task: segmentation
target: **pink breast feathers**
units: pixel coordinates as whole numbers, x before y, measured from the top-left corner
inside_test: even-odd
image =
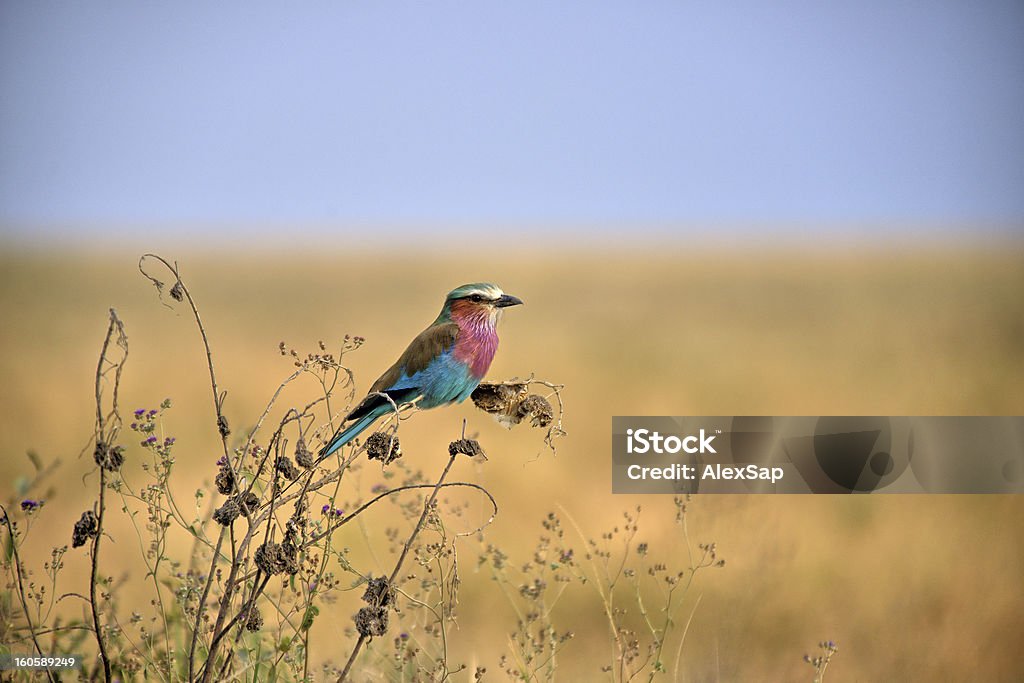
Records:
[[[496,353],[498,342],[495,321],[487,311],[464,310],[459,311],[452,308],[452,319],[460,329],[453,351],[455,358],[468,366],[471,374],[476,380],[484,377]]]

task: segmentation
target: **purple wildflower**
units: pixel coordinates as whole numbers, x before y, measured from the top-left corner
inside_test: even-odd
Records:
[[[134,414],[136,418],[140,418],[144,415],[146,411],[144,408],[135,409]]]
[[[23,511],[31,513],[36,511],[42,507],[45,501],[29,499],[25,499],[20,504]]]
[[[336,508],[332,510],[330,504],[324,504],[321,509],[321,515],[329,515],[335,517],[340,517],[344,514],[343,510]]]

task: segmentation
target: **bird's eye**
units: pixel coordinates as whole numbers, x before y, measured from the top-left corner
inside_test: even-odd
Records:
[[[474,294],[469,297],[471,301],[478,303],[484,300],[482,296],[478,294]]]

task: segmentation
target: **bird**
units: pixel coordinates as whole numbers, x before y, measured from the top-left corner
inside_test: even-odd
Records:
[[[524,304],[519,298],[505,293],[497,285],[490,283],[472,283],[457,287],[447,294],[440,313],[432,324],[415,337],[399,358],[371,387],[367,395],[345,418],[342,426],[319,452],[318,462],[334,453],[349,443],[381,417],[403,404],[415,402],[419,409],[428,409],[461,402],[471,395],[488,371],[498,346],[497,324],[504,308]]]

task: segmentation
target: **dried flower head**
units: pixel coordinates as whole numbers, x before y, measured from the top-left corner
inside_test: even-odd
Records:
[[[527,419],[536,427],[548,427],[554,420],[554,411],[549,401],[541,395],[527,393],[528,384],[519,382],[507,382],[505,383],[481,383],[471,396],[476,407],[492,415],[504,426],[511,428]]]
[[[549,401],[540,395],[535,394],[531,394],[524,399],[519,405],[516,411],[517,423],[530,417],[532,426],[541,428],[549,426],[554,419],[554,411]]]
[[[385,465],[402,456],[400,444],[398,437],[392,433],[387,431],[372,433],[367,439],[366,443],[367,457],[370,459],[376,459],[381,461]]]
[[[182,284],[180,280],[178,280],[174,284],[169,293],[172,298],[179,302],[183,301],[184,293]]]
[[[226,495],[230,494],[234,490],[235,484],[235,480],[231,471],[226,466],[220,468],[215,478],[215,485],[219,493]]]
[[[248,612],[245,624],[245,629],[251,632],[259,631],[263,625],[263,618],[259,610],[254,605]]]
[[[366,590],[361,598],[371,606],[379,606],[386,607],[394,604],[395,595],[395,591],[390,585],[388,579],[384,577],[379,577],[368,581]]]
[[[471,398],[478,409],[491,413],[508,412],[509,406],[520,401],[525,394],[527,385],[523,383],[482,383],[471,393]]]
[[[312,452],[308,448],[304,439],[300,436],[296,444],[294,457],[297,464],[302,467],[308,469],[314,466],[315,462],[315,459]]]
[[[79,547],[85,544],[89,539],[94,537],[98,534],[99,528],[98,518],[93,511],[89,510],[82,513],[81,517],[74,525],[72,540],[72,547]]]
[[[450,443],[449,448],[449,455],[454,456],[461,453],[472,457],[481,456],[485,457],[485,454],[478,441],[471,439],[460,439]]]
[[[250,491],[243,494],[239,494],[235,499],[239,506],[241,514],[248,516],[252,514],[257,510],[259,503],[258,497]]]
[[[291,459],[286,456],[278,456],[275,461],[275,468],[286,480],[294,480],[300,473],[291,460]]]
[[[355,616],[354,620],[357,632],[363,636],[380,636],[385,634],[388,627],[389,615],[387,607],[378,607],[368,606],[360,609]]]
[[[223,505],[215,510],[213,514],[214,521],[224,526],[228,526],[238,517],[241,512],[240,506],[233,497],[225,501]]]
[[[124,450],[122,446],[111,446],[102,441],[97,441],[94,451],[94,460],[98,466],[109,471],[115,471],[119,469],[124,461]]]
[[[259,546],[254,555],[254,561],[257,567],[269,575],[274,575],[284,573],[295,574],[298,570],[298,562],[293,548],[288,545],[268,541]]]
[[[516,409],[519,403],[526,395],[527,384],[523,383],[482,383],[471,393],[471,399],[477,408],[494,416],[500,423],[509,428],[518,422],[515,417]]]
[[[220,415],[217,421],[217,425],[218,431],[223,439],[230,435],[231,431],[226,416]]]

